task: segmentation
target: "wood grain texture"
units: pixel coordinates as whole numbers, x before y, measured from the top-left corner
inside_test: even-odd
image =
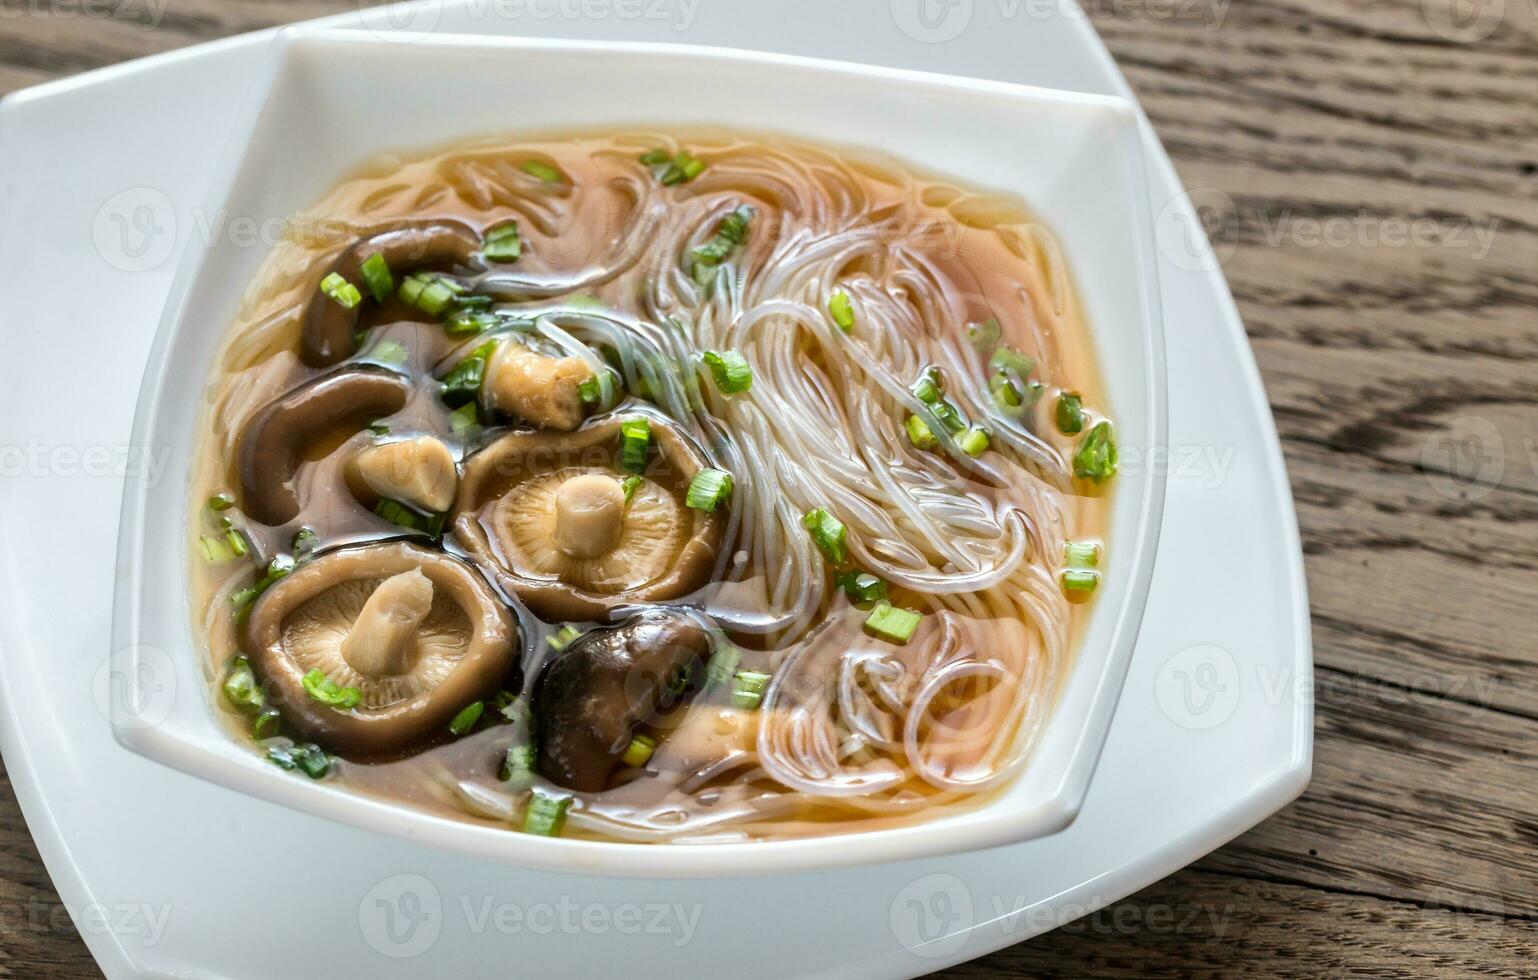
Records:
[[[1207,223],[1249,331],[1283,440],[1302,530],[1315,627],[1317,731],[1315,781],[1298,803],[1192,867],[1086,919],[949,972],[954,977],[1531,977],[1538,973],[1538,448],[1538,0],[1185,0],[1085,0],[1093,18],[1135,88]],[[171,0],[157,17],[147,0],[123,3],[117,17],[83,16],[77,4],[0,3],[0,91],[258,27],[353,9],[346,0]],[[57,901],[5,782],[0,784],[0,977],[98,975]]]

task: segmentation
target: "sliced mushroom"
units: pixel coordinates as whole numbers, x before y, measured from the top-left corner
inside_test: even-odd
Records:
[[[687,615],[660,609],[646,609],[617,627],[593,629],[577,639],[545,667],[535,687],[532,703],[539,740],[535,767],[545,778],[576,791],[604,790],[612,771],[628,745],[635,727],[654,712],[675,674],[711,649],[709,633]]]
[[[454,455],[443,442],[429,435],[371,446],[359,453],[350,463],[350,470],[367,489],[379,497],[397,500],[429,513],[446,512],[453,503],[458,481]]]
[[[327,274],[335,272],[363,290],[362,263],[372,255],[381,254],[397,281],[412,270],[427,267],[468,266],[481,246],[480,236],[468,225],[454,220],[433,220],[407,223],[358,240],[340,255]],[[360,307],[348,308],[317,291],[306,311],[300,342],[300,355],[304,363],[313,367],[332,366],[354,353],[354,337],[361,311]]]
[[[488,365],[485,391],[489,409],[514,417],[536,428],[570,431],[578,427],[585,417],[579,388],[582,383],[594,377],[593,369],[585,360],[574,356],[552,357],[537,352],[513,339],[500,344]]]
[[[305,736],[340,755],[364,759],[397,754],[444,730],[458,711],[498,690],[516,666],[517,632],[508,610],[472,567],[450,556],[401,542],[335,551],[304,563],[268,588],[254,604],[246,628],[246,644],[254,666],[270,684],[287,720]],[[316,668],[339,686],[358,688],[362,697],[356,709],[341,710],[311,698],[303,686],[303,677]]]
[[[516,432],[498,439],[468,460],[453,514],[455,537],[478,564],[537,614],[551,620],[608,621],[618,605],[673,600],[695,591],[709,579],[722,545],[726,525],[724,509],[708,513],[685,506],[689,481],[709,463],[690,440],[666,421],[650,419],[654,457],[627,502],[620,482],[628,476],[618,464],[621,419],[608,419],[565,436],[544,432]]]
[[[335,445],[373,421],[402,410],[410,394],[410,381],[401,375],[378,367],[356,366],[316,378],[288,392],[255,414],[246,424],[238,440],[237,461],[243,511],[263,524],[280,525],[296,518],[300,504],[291,485],[299,463],[317,446]]]

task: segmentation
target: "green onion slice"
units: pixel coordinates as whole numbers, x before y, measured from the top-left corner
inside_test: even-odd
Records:
[[[851,570],[838,573],[835,577],[835,582],[856,605],[872,604],[887,597],[886,583],[876,575],[866,572]]]
[[[910,414],[905,424],[907,436],[914,447],[921,450],[931,450],[937,445],[938,440],[926,422],[916,414]]]
[[[922,402],[928,405],[935,405],[940,402],[944,389],[944,376],[937,367],[932,366],[927,368],[910,387],[910,391]]]
[[[562,651],[581,635],[581,630],[569,623],[562,626],[560,630],[548,636],[546,641],[553,651],[558,652]]]
[[[573,798],[568,795],[555,796],[536,789],[533,793],[526,811],[522,829],[527,833],[543,836],[558,836],[564,826],[566,815]]]
[[[967,326],[967,337],[977,350],[991,353],[998,344],[1001,336],[1001,328],[997,318],[990,318],[980,323],[972,323]]]
[[[546,183],[559,183],[563,181],[564,175],[559,169],[536,159],[527,159],[521,165],[521,169],[526,173]]]
[[[640,155],[639,159],[642,164],[648,166],[660,166],[668,163],[671,158],[668,152],[664,149],[660,148],[656,148],[645,152]]]
[[[625,501],[628,503],[632,498],[635,491],[643,481],[643,477],[636,475],[631,475],[624,478],[621,482],[621,488],[624,494]]]
[[[1064,545],[1065,561],[1068,567],[1076,569],[1086,569],[1095,568],[1099,566],[1100,546],[1094,541],[1067,541]]]
[[[844,565],[849,558],[846,545],[847,531],[846,526],[824,508],[818,507],[807,512],[802,519],[803,526],[810,532],[814,542],[827,561],[834,566]]]
[[[259,741],[277,734],[281,721],[281,713],[277,708],[269,706],[256,711],[252,721],[251,730],[252,738]]]
[[[449,419],[452,431],[456,437],[463,439],[471,437],[479,425],[478,409],[475,401],[469,401],[464,405],[452,412]]]
[[[1081,440],[1073,458],[1074,475],[1079,478],[1087,478],[1098,484],[1112,477],[1117,470],[1118,454],[1110,423],[1103,421],[1094,426]]]
[[[710,369],[717,387],[722,393],[729,394],[743,392],[750,389],[753,381],[753,373],[745,358],[735,351],[705,352],[702,356],[703,361]]]
[[[510,220],[488,228],[483,236],[482,254],[487,260],[497,262],[515,262],[521,257],[521,238],[516,220]]]
[[[380,303],[386,302],[395,292],[395,282],[387,261],[380,252],[371,255],[361,263],[360,270],[365,284],[374,300]]]
[[[1085,569],[1068,569],[1063,571],[1061,579],[1064,590],[1070,594],[1086,594],[1094,591],[1098,584],[1099,575],[1096,571]]]
[[[1083,409],[1081,396],[1076,392],[1064,392],[1058,398],[1055,409],[1055,418],[1058,429],[1065,434],[1076,434],[1082,431],[1085,421],[1085,414]]]
[[[349,710],[356,707],[361,701],[361,691],[355,687],[342,687],[332,680],[319,668],[313,668],[300,680],[304,690],[313,700],[339,710]]]
[[[243,711],[257,711],[265,707],[265,696],[246,657],[235,657],[222,685],[223,692],[227,700],[235,707]]]
[[[771,678],[769,674],[752,671],[738,671],[733,678],[730,700],[733,707],[748,710],[752,710],[759,707]]]
[[[1023,380],[1034,370],[1035,360],[1010,347],[1000,346],[991,356],[988,364],[990,371],[1010,371]]]
[[[625,420],[621,425],[621,464],[624,469],[633,473],[642,473],[646,470],[651,437],[649,420],[643,418]]]
[[[320,288],[323,293],[346,309],[355,309],[363,299],[358,288],[337,272],[331,272],[320,281]]]
[[[441,396],[445,403],[453,407],[459,407],[477,398],[484,379],[487,364],[498,343],[493,339],[477,347],[457,364],[442,380]]]
[[[233,495],[227,492],[222,492],[208,498],[207,505],[210,509],[217,512],[227,510],[235,506],[236,501]]]
[[[692,249],[689,255],[691,273],[696,283],[702,287],[712,279],[715,269],[728,259],[746,240],[751,222],[756,212],[752,207],[742,204],[721,219],[714,237],[709,241]]]
[[[656,748],[655,740],[643,734],[638,734],[633,736],[629,744],[622,755],[621,761],[624,765],[635,768],[640,768],[648,762]]]
[[[705,675],[704,690],[709,691],[725,687],[730,684],[735,676],[742,659],[741,650],[728,643],[723,643],[714,650],[707,664]]]
[[[513,789],[518,790],[525,789],[533,783],[535,776],[534,768],[535,758],[535,750],[532,744],[523,743],[510,746],[507,750],[504,760],[502,779],[511,784]]]
[[[691,508],[709,512],[713,511],[731,495],[734,481],[730,473],[720,469],[706,468],[697,473],[691,482],[686,495],[686,505]]]
[[[289,746],[276,746],[269,749],[267,758],[280,767],[289,771],[302,771],[312,779],[321,779],[327,772],[332,764],[328,755],[318,746],[311,743],[302,743]]]
[[[852,331],[855,321],[855,316],[851,300],[847,292],[838,289],[830,296],[827,305],[830,316],[841,331],[847,334]]]
[[[473,729],[484,713],[485,703],[481,701],[475,701],[459,711],[450,722],[449,727],[450,732],[457,736],[463,736]]]
[[[987,449],[990,443],[990,434],[988,428],[978,425],[972,425],[958,440],[958,446],[968,455],[974,457],[978,456]]]
[[[894,606],[888,601],[883,599],[877,602],[864,623],[864,628],[873,635],[900,645],[906,643],[912,636],[922,619],[922,614],[918,611]]]

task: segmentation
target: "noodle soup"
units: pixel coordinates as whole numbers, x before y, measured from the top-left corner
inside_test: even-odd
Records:
[[[475,144],[417,158],[376,161],[297,218],[251,288],[218,358],[195,462],[189,527],[196,627],[208,644],[231,734],[287,770],[422,809],[523,832],[640,842],[765,840],[880,829],[980,804],[1029,765],[1110,554],[1102,537],[1116,466],[1115,434],[1069,274],[1051,236],[1018,201],[955,186],[888,160],[771,140],[638,134]]]

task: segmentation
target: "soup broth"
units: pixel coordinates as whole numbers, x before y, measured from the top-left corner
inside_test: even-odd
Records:
[[[980,804],[1030,765],[1100,577],[1115,561],[1102,538],[1116,458],[1109,408],[1063,255],[1021,201],[956,185],[891,160],[771,139],[646,133],[480,142],[420,156],[374,160],[293,221],[248,292],[214,366],[191,489],[192,609],[229,731],[287,769],[435,813],[522,831],[635,842],[769,840],[880,829]]]

